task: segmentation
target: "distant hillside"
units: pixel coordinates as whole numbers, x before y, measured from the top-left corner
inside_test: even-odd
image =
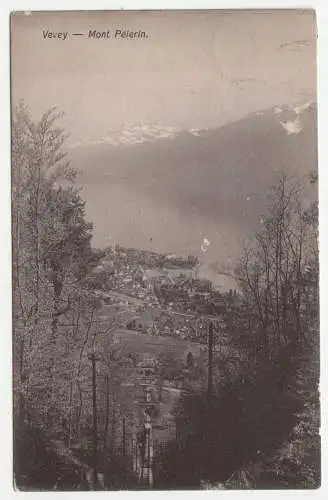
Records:
[[[277,107],[248,115],[244,119],[215,129],[180,132],[168,137],[146,142],[113,145],[100,141],[96,144],[82,146],[69,150],[73,166],[82,171],[78,181],[83,187],[83,195],[87,202],[88,215],[95,225],[95,244],[102,247],[117,243],[126,247],[134,247],[161,253],[174,253],[180,255],[195,255],[202,261],[227,265],[232,263],[238,254],[240,239],[252,233],[260,227],[261,217],[267,212],[269,188],[277,181],[281,170],[304,176],[317,167],[316,104],[307,102],[304,106]],[[202,256],[201,247],[205,237],[211,242],[206,254]],[[317,188],[312,186],[305,195],[304,200],[314,198]]]

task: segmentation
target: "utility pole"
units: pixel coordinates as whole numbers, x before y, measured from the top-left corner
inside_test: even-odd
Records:
[[[88,356],[92,363],[92,383],[93,405],[93,480],[94,490],[97,490],[98,464],[98,457],[97,452],[98,444],[97,423],[96,388],[96,362],[100,359],[93,353]]]
[[[123,416],[122,423],[122,449],[123,465],[122,474],[123,484],[125,487],[126,477],[126,421],[125,416]]]
[[[150,488],[153,486],[153,473],[152,469],[153,465],[153,440],[152,417],[152,412],[155,405],[151,397],[151,384],[152,368],[145,366],[144,369],[144,382],[140,384],[144,389],[144,399],[138,403],[143,409],[144,416],[145,418],[143,426],[143,443],[142,454],[143,454],[142,458],[141,481],[146,481],[147,487]]]
[[[207,389],[208,407],[211,408],[212,399],[213,387],[213,346],[214,340],[213,323],[211,320],[209,324],[208,337],[208,378]]]
[[[151,401],[150,392],[150,387],[146,387],[145,396],[146,396],[145,416],[145,434],[146,438],[145,449],[145,453],[147,472],[147,484],[148,488],[151,488],[153,483],[152,468],[153,447],[152,440],[152,422],[151,415],[153,406]]]
[[[124,416],[123,415],[122,428],[122,454],[125,459],[126,456],[126,420]]]

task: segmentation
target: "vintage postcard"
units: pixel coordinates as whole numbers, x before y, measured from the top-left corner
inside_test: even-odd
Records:
[[[317,30],[314,10],[243,10],[16,12],[11,13],[12,183],[13,363],[14,487],[21,491],[86,490],[316,489],[320,487],[319,294],[316,55]]]

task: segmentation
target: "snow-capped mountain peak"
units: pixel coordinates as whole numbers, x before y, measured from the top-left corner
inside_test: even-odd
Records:
[[[121,128],[109,130],[108,134],[100,139],[85,143],[78,143],[71,146],[72,149],[81,146],[92,145],[107,144],[116,146],[122,144],[128,145],[146,142],[153,142],[159,139],[174,139],[180,130],[175,127],[156,124],[147,124],[143,123],[137,124],[130,122],[125,122]]]
[[[184,132],[196,137],[201,137],[209,128],[192,128],[186,129],[154,123],[137,123],[126,121],[121,127],[109,130],[107,134],[103,137],[92,141],[75,143],[69,146],[72,149],[85,146],[104,145],[110,145],[114,146],[125,145],[133,145],[152,142],[165,139],[173,140],[180,134]],[[273,116],[280,126],[285,130],[288,135],[297,134],[302,130],[304,123],[303,114],[314,104],[313,101],[308,101],[294,106],[276,106],[268,110],[260,110],[255,113],[256,116],[263,116],[268,115]]]
[[[284,122],[280,121],[281,126],[286,130],[288,135],[292,134],[296,134],[300,132],[302,130],[302,126],[299,118],[298,117],[294,120],[295,121],[291,120]]]
[[[293,134],[297,134],[301,131],[303,127],[302,122],[302,117],[303,113],[309,109],[313,104],[311,100],[304,103],[298,105],[292,108],[284,108],[276,107],[275,110],[276,115],[278,115],[280,124],[286,131],[288,135]]]

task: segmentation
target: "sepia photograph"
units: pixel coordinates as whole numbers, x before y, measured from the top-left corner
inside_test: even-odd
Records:
[[[314,9],[236,9],[230,10],[66,11],[15,11],[10,14],[12,266],[13,487],[16,491],[223,490],[314,490],[321,486],[318,203],[317,104],[317,23]]]

